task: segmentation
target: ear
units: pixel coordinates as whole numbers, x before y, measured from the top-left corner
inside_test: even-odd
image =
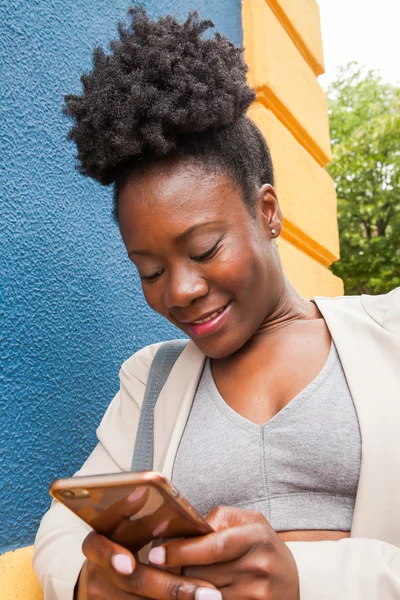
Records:
[[[282,230],[282,214],[277,195],[275,189],[269,184],[264,184],[259,190],[258,197],[258,204],[266,233],[268,234],[269,238],[275,238],[279,236]]]

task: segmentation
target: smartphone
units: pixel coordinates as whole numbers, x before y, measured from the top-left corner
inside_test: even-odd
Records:
[[[59,479],[52,483],[49,490],[52,497],[62,503],[99,533],[134,552],[140,549],[154,539],[167,539],[193,537],[213,532],[212,527],[200,516],[196,510],[162,474],[152,471],[135,473],[121,473]]]

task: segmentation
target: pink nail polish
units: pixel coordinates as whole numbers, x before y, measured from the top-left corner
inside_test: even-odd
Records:
[[[152,534],[154,538],[156,538],[160,536],[166,531],[169,525],[170,521],[169,520],[161,522],[153,531]]]
[[[195,595],[196,600],[222,600],[222,594],[217,590],[210,588],[197,588]]]
[[[133,573],[133,567],[132,562],[129,556],[124,554],[117,554],[112,556],[111,561],[114,570],[123,575],[129,575]]]
[[[145,488],[141,487],[143,488],[138,488],[133,491],[126,499],[127,502],[132,503],[133,503],[141,498],[144,494],[146,490],[146,488]]]
[[[161,546],[154,548],[150,550],[149,557],[148,557],[150,562],[157,565],[161,565],[165,564],[165,560],[166,556],[165,548]]]

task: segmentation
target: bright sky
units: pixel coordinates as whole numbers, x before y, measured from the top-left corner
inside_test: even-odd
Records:
[[[352,60],[364,64],[369,68],[378,69],[385,80],[394,83],[400,83],[400,0],[317,0],[320,7],[326,73],[318,79],[320,83],[325,88],[335,77],[336,67]]]

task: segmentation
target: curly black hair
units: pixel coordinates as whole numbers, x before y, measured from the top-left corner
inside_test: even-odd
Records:
[[[78,171],[106,185],[114,183],[115,215],[117,216],[118,194],[127,177],[136,169],[142,169],[151,163],[177,156],[190,157],[212,171],[224,169],[242,188],[244,200],[250,206],[256,184],[273,183],[273,168],[268,147],[260,131],[245,114],[256,94],[246,83],[247,67],[243,59],[243,50],[218,33],[211,38],[203,38],[204,32],[214,26],[213,21],[199,19],[197,12],[191,13],[185,22],[181,23],[169,15],[156,21],[151,21],[142,6],[129,9],[130,27],[118,23],[119,40],[110,42],[111,54],[106,54],[98,46],[94,51],[92,72],[81,76],[83,95],[66,95],[63,113],[76,121],[67,136],[77,144]]]

